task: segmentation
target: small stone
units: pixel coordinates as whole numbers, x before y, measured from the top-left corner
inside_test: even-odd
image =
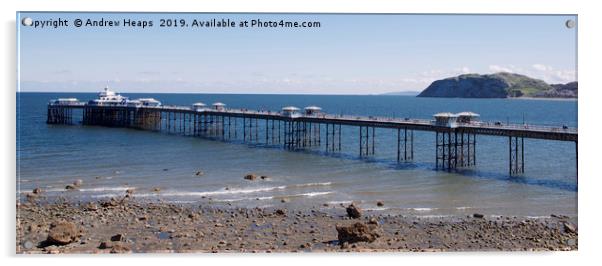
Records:
[[[384,205],[385,204],[381,201],[379,201],[375,204],[379,207],[383,207]]]
[[[68,185],[64,188],[67,190],[76,190],[77,188],[77,187],[71,184]]]
[[[153,192],[160,192],[161,189],[157,187],[155,187],[154,189],[153,187]]]
[[[111,241],[116,242],[125,241],[125,238],[123,234],[115,234],[117,235],[113,235],[110,239]]]
[[[261,175],[260,178],[263,180],[265,180],[269,178],[269,177],[265,175]]]
[[[29,249],[33,248],[33,243],[30,241],[26,241],[23,245],[25,249]]]
[[[372,224],[377,225],[379,224],[378,220],[375,218],[370,218],[368,224]]]
[[[135,190],[136,189],[130,188],[126,190],[126,194],[127,194],[129,195],[134,194]]]
[[[57,248],[47,248],[46,251],[47,249],[47,254],[60,254],[60,250]]]
[[[257,176],[254,174],[248,174],[244,176],[244,179],[252,181],[257,179]]]
[[[346,209],[346,211],[349,217],[357,219],[357,218],[361,218],[362,214],[362,210],[359,207],[355,206],[352,202]]]
[[[281,203],[286,203],[290,201],[288,198],[282,198],[281,201]]]
[[[484,218],[484,215],[479,213],[474,213],[473,216],[475,218]]]
[[[575,246],[576,244],[576,240],[574,239],[568,239],[566,242],[567,245],[570,246]]]
[[[100,249],[108,249],[113,247],[113,245],[111,243],[103,241],[103,243],[102,241],[98,247]]]
[[[84,209],[87,211],[94,211],[98,210],[98,206],[94,203],[90,202],[84,206]]]
[[[280,215],[286,215],[286,210],[281,209],[277,209],[275,212],[275,214]]]
[[[33,189],[32,193],[35,194],[41,194],[42,193],[42,189],[40,188],[37,188]]]
[[[116,199],[112,198],[110,200],[101,202],[101,206],[106,208],[107,207],[114,207],[119,205],[119,203]]]
[[[195,176],[203,176],[204,174],[205,173],[201,171],[197,171],[195,174]]]
[[[73,185],[77,187],[80,187],[83,183],[84,182],[80,179],[79,179],[75,181],[74,181]]]

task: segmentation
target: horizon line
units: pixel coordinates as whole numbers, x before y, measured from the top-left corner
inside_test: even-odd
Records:
[[[210,94],[239,95],[313,95],[336,96],[410,96],[408,95],[390,94],[393,93],[420,93],[420,91],[395,91],[379,93],[367,94],[331,94],[309,93],[245,93],[215,92],[135,92],[121,91],[117,93],[124,94]],[[18,93],[95,93],[99,92],[85,91],[41,91],[34,90],[30,91],[15,91]]]

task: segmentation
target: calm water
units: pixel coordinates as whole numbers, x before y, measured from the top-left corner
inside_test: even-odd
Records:
[[[141,199],[204,204],[231,204],[237,206],[283,206],[295,208],[310,206],[330,208],[339,203],[357,202],[366,209],[379,209],[411,215],[453,215],[479,212],[492,215],[515,215],[536,216],[554,214],[577,215],[577,189],[575,143],[525,139],[525,174],[520,177],[508,177],[508,138],[478,136],[477,141],[477,167],[455,173],[434,170],[435,137],[433,133],[415,131],[415,159],[413,163],[396,164],[396,130],[377,129],[376,156],[368,160],[358,159],[358,128],[343,127],[342,155],[328,155],[321,152],[324,148],[306,152],[291,152],[280,149],[237,143],[230,143],[130,129],[50,125],[46,124],[46,104],[50,99],[60,97],[76,97],[83,100],[95,98],[95,94],[19,93],[17,97],[17,115],[18,195],[41,186],[50,199],[57,196],[86,200],[123,195],[126,188],[136,188],[136,196]],[[234,95],[202,94],[123,94],[132,98],[154,97],[166,104],[188,105],[198,101],[209,103],[219,100],[234,108],[279,110],[284,105],[304,106],[317,105],[329,113],[426,118],[437,112],[473,111],[481,114],[481,120],[540,124],[577,126],[577,101],[484,99],[435,99],[398,96]],[[64,192],[64,186],[80,178],[85,183],[79,192]],[[271,176],[269,180],[250,182],[242,178],[247,172]],[[377,208],[375,203],[380,200],[385,202],[384,208]],[[194,175],[200,169],[206,174],[200,177]],[[162,188],[158,194],[151,191],[154,187]],[[289,202],[281,203],[281,198],[289,198]]]

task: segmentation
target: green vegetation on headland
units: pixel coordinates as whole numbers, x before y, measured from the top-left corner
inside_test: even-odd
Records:
[[[527,76],[513,73],[500,72],[500,73],[480,75],[481,74],[466,74],[435,81],[416,97],[438,97],[461,98],[505,98],[528,97],[553,98],[577,98],[578,94],[578,86],[577,82],[572,82],[565,84],[548,84],[542,80],[531,78]]]

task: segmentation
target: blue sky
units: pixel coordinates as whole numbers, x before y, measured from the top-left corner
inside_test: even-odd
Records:
[[[316,14],[210,14],[72,13],[19,13],[18,17],[19,63],[20,91],[97,91],[106,85],[123,92],[265,93],[336,94],[373,94],[396,91],[421,91],[434,80],[465,73],[489,73],[508,71],[524,74],[553,83],[562,83],[576,80],[576,28],[569,29],[564,25],[567,19],[577,20],[575,16],[460,15],[338,15]],[[161,18],[172,19],[200,20],[228,18],[236,22],[255,19],[266,21],[320,21],[320,28],[160,28],[159,23]],[[100,20],[153,20],[154,26],[146,29],[122,27],[105,28],[73,27],[73,21],[78,18]],[[37,28],[24,26],[19,22],[26,16],[38,21],[61,18],[69,20],[69,27],[51,28]]]

